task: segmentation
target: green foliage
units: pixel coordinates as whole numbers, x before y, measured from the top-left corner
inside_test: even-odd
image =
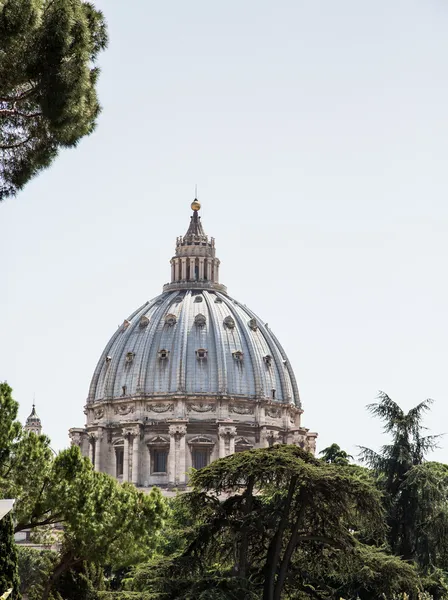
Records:
[[[16,421],[18,410],[18,404],[12,397],[12,388],[5,382],[0,383],[0,475],[5,463],[9,456],[12,442],[17,438],[21,428],[20,423]]]
[[[361,458],[374,470],[379,479],[379,483],[385,494],[385,506],[387,511],[388,537],[390,546],[393,553],[407,560],[416,560],[422,567],[429,567],[434,561],[437,554],[446,554],[446,544],[436,531],[448,531],[445,508],[448,491],[446,474],[423,464],[426,454],[436,446],[438,436],[424,436],[422,420],[432,401],[426,400],[406,413],[384,393],[380,393],[379,402],[368,406],[370,411],[384,422],[384,431],[392,436],[391,443],[383,446],[379,454],[367,448],[362,448]]]
[[[319,454],[322,455],[322,460],[328,463],[335,464],[343,466],[348,465],[353,457],[343,450],[342,450],[338,444],[334,443],[328,447],[322,450]]]
[[[18,561],[20,581],[20,589],[22,594],[26,595],[29,600],[40,600],[46,583],[50,575],[57,558],[57,553],[49,550],[39,550],[32,548],[18,546]]]
[[[97,596],[99,600],[163,600],[163,597],[146,592],[126,592],[122,591],[116,592],[104,591],[106,592],[99,592]]]
[[[18,600],[21,598],[20,591],[20,584],[18,572],[18,562],[16,545],[14,539],[14,532],[11,515],[8,514],[0,520],[0,594],[11,588],[12,588],[11,600]]]
[[[107,44],[106,27],[102,13],[94,8],[92,4],[81,0],[0,0],[0,200],[14,194],[41,170],[49,166],[61,148],[75,146],[81,138],[92,133],[100,110],[96,92],[96,87],[99,71],[95,64],[99,53]]]
[[[180,556],[146,565],[135,572],[133,585],[173,600],[183,598],[262,598],[266,600],[279,600],[287,594],[292,598],[318,597],[331,599],[340,587],[359,594],[371,587],[377,594],[381,582],[385,590],[414,592],[420,584],[415,570],[397,559],[362,544],[356,538],[355,531],[361,528],[373,537],[381,537],[383,532],[383,514],[379,493],[363,469],[332,465],[319,460],[297,447],[283,445],[240,453],[219,460],[193,474],[191,480],[193,491],[181,499],[196,518],[196,529],[188,545]],[[374,566],[361,577],[359,572],[366,555]]]

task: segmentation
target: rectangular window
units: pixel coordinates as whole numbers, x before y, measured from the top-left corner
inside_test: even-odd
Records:
[[[208,459],[209,453],[208,449],[193,449],[192,454],[192,458],[193,468],[200,469],[208,465]]]
[[[167,473],[167,457],[168,453],[166,450],[154,449],[153,452],[153,473]]]
[[[116,458],[116,477],[119,477],[123,475],[124,455],[124,448],[122,447],[117,447],[115,448]]]

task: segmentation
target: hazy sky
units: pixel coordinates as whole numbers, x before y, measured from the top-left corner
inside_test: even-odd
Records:
[[[16,198],[1,204],[0,376],[13,386],[23,420],[29,413],[35,391],[38,415],[57,450],[68,444],[68,427],[84,425],[83,408],[96,361],[118,325],[141,304],[160,293],[169,276],[176,235],[185,234],[197,182],[205,232],[215,237],[221,264],[221,279],[233,297],[251,307],[270,326],[284,346],[295,370],[305,411],[303,425],[319,432],[318,449],[335,441],[355,455],[358,443],[377,447],[385,441],[379,424],[364,409],[381,388],[406,409],[430,396],[437,401],[426,422],[433,433],[448,431],[447,328],[448,292],[446,258],[448,254],[448,4],[441,0],[375,0],[205,1],[173,2],[101,0],[96,2],[108,19],[111,45],[101,57],[100,99],[104,109],[94,134],[66,152]],[[448,462],[448,436],[434,458]]]

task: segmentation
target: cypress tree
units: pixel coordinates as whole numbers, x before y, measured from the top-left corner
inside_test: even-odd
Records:
[[[19,600],[21,597],[19,589],[20,583],[18,572],[18,557],[17,550],[14,538],[14,531],[11,514],[7,514],[4,518],[0,520],[0,595],[12,588],[11,600]]]

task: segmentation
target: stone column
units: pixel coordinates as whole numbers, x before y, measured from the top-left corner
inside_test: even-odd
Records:
[[[204,258],[199,257],[199,280],[204,280]]]
[[[229,436],[229,455],[231,455],[235,453],[235,443],[236,431],[236,427],[230,427]]]
[[[175,266],[175,270],[174,281],[179,281],[180,279],[180,259],[176,258],[177,259],[174,259]]]
[[[90,435],[89,438],[89,458],[93,465],[94,452],[94,448],[95,440],[93,435]]]
[[[96,433],[95,438],[95,471],[100,472],[101,470],[101,442],[103,437],[102,435],[102,431],[100,430]]]
[[[182,269],[181,278],[182,280],[186,280],[186,257],[182,257],[181,260]]]
[[[186,429],[187,429],[185,424],[178,423],[169,425],[170,443],[169,468],[169,482],[171,483],[184,485],[186,481],[186,446],[185,441]]]
[[[132,478],[131,480],[134,485],[138,486],[139,476],[139,462],[140,440],[140,429],[141,428],[137,427],[132,430],[133,439],[132,454]]]
[[[172,425],[169,429],[170,437],[170,446],[168,460],[168,476],[169,484],[174,485],[175,483],[175,460],[176,444],[175,435],[172,431]]]
[[[220,425],[218,430],[219,436],[219,458],[222,458],[231,454],[235,453],[235,448],[236,426],[230,426]]]
[[[214,259],[214,274],[213,281],[216,283],[220,282],[219,281],[219,262],[221,262],[217,259]]]
[[[206,279],[209,281],[211,281],[211,259],[206,259],[205,265],[206,269]]]
[[[219,458],[222,458],[226,456],[225,449],[225,438],[226,434],[225,432],[225,428],[221,426],[219,426],[219,433],[218,431],[219,439]]]
[[[175,259],[173,259],[170,261],[171,267],[171,282],[174,282],[175,280]]]
[[[129,435],[128,431],[124,430],[123,433],[124,440],[123,457],[123,482],[129,482]]]

